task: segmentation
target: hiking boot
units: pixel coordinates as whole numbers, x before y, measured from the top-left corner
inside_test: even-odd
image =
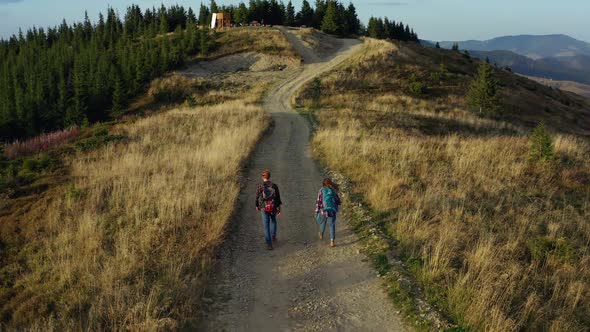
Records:
[[[335,246],[335,241],[333,240],[331,240],[330,245],[330,247],[334,248],[336,245]]]
[[[276,235],[274,236],[272,236],[272,240],[273,242],[277,242],[277,239]]]
[[[273,246],[271,245],[267,245],[267,250],[273,250]]]
[[[322,240],[323,240],[323,235],[320,231],[318,234],[319,235],[319,239]]]

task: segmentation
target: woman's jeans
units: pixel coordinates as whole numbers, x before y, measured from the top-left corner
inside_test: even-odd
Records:
[[[271,236],[276,238],[277,231],[277,227],[276,214],[274,213],[269,213],[265,211],[261,211],[264,230],[265,236],[265,240],[267,244],[268,245],[272,245],[272,240]]]
[[[329,220],[330,224],[330,230],[331,240],[333,241],[335,240],[336,232],[336,220],[337,218],[335,213],[334,216],[330,216],[320,215],[319,220],[319,224],[322,237],[325,231],[326,225]]]

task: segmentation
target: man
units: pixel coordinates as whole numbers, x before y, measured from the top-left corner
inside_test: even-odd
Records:
[[[273,242],[277,241],[276,235],[277,233],[277,216],[280,216],[281,212],[281,201],[279,189],[277,185],[271,182],[271,174],[269,170],[264,170],[261,175],[262,177],[262,183],[258,185],[256,193],[256,207],[257,211],[261,212],[266,242],[268,250],[273,250]]]

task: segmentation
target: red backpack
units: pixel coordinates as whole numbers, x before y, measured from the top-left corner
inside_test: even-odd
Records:
[[[269,180],[261,185],[261,190],[262,194],[260,197],[259,205],[261,209],[262,209],[266,212],[271,213],[275,212],[276,207],[275,204],[275,200],[276,192],[273,185]]]

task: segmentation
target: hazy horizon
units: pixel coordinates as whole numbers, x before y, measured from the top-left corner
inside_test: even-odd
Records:
[[[585,16],[590,10],[590,3],[579,0],[569,0],[566,5],[546,0],[522,0],[516,3],[505,0],[497,0],[492,3],[483,3],[470,0],[408,0],[406,1],[372,1],[366,2],[354,1],[361,20],[366,23],[371,16],[386,16],[397,21],[401,20],[413,27],[422,39],[439,41],[468,40],[485,40],[507,35],[535,35],[564,34],[590,43],[590,20]],[[127,5],[136,4],[145,9],[153,6],[179,4],[198,12],[201,1],[176,0],[172,1],[150,0],[90,1],[57,0],[50,3],[39,0],[0,0],[0,38],[7,39],[21,28],[24,32],[33,26],[46,28],[57,25],[64,19],[71,23],[83,20],[85,10],[93,22],[97,20],[99,12],[105,12],[109,5],[123,14]],[[220,5],[239,4],[239,0],[216,2]],[[300,8],[301,0],[293,0],[296,9]],[[311,0],[312,6],[315,1]]]

